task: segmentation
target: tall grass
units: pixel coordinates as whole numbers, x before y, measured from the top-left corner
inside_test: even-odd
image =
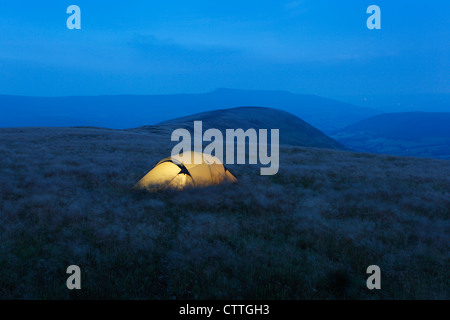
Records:
[[[367,299],[448,299],[450,255],[450,161],[445,161],[396,157],[307,148],[282,147],[280,172],[274,176],[260,176],[257,167],[234,165],[230,169],[240,181],[236,184],[174,192],[147,193],[130,189],[156,162],[170,153],[169,135],[148,131],[118,131],[82,128],[0,129],[0,298],[53,299]],[[72,264],[80,265],[82,272],[82,291],[69,291],[66,287],[66,267]],[[372,292],[366,288],[366,268],[373,264],[380,265],[382,273],[382,290]]]

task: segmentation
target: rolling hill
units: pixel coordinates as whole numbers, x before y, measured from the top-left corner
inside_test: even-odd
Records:
[[[268,129],[268,133],[272,129],[280,129],[280,144],[333,149],[346,149],[343,145],[324,134],[320,131],[294,115],[287,112],[275,109],[258,107],[240,107],[236,108],[211,111],[179,118],[159,123],[157,126],[167,128],[173,130],[177,128],[186,128],[192,131],[194,121],[199,120],[203,121],[203,130],[214,128],[221,130],[224,134],[226,129],[235,129],[240,128],[246,130],[250,128],[259,129]]]
[[[267,91],[219,89],[212,92],[201,94],[147,95],[134,95],[71,97],[42,97],[0,96],[0,127],[49,126],[91,126],[121,129],[153,124],[181,116],[218,109],[246,106],[259,106],[277,108],[294,114],[326,133],[346,126],[360,120],[379,113],[374,110],[311,95],[294,94],[283,91]]]
[[[378,115],[358,122],[332,134],[333,137],[345,145],[355,150],[370,152],[409,156],[450,159],[450,113],[412,112],[405,113],[391,113]]]

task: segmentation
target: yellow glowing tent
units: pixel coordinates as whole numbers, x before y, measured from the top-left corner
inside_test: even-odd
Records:
[[[187,187],[203,187],[213,185],[217,185],[226,182],[236,182],[237,180],[224,166],[218,158],[210,155],[194,152],[190,152],[179,155],[173,157],[169,157],[162,160],[134,186],[138,189],[146,189],[151,191],[155,191],[165,189],[177,189],[181,190]],[[196,162],[201,164],[195,164]]]

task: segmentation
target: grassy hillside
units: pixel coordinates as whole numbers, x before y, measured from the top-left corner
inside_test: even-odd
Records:
[[[281,147],[280,172],[274,176],[261,176],[255,166],[231,166],[230,170],[239,178],[238,184],[175,192],[150,193],[133,191],[131,187],[159,160],[169,154],[171,148],[162,129],[135,132],[87,128],[25,128],[0,130],[0,298],[134,298],[165,299],[243,298],[248,299],[321,299],[350,298],[364,299],[449,298],[450,161],[407,158],[298,147]],[[372,264],[380,265],[382,272],[382,291],[369,291],[366,287],[366,268]],[[82,291],[66,290],[66,268],[73,263],[82,268]]]
[[[332,134],[333,137],[352,149],[367,152],[384,153],[389,154],[411,156],[450,159],[450,113],[412,112],[405,113],[391,113],[379,115],[363,120]]]
[[[275,109],[256,107],[241,107],[229,109],[219,110],[196,114],[167,121],[158,124],[158,126],[164,126],[172,129],[181,128],[188,128],[192,133],[194,120],[202,120],[203,130],[204,131],[210,128],[215,128],[221,130],[225,138],[225,130],[231,128],[241,128],[245,130],[250,128],[259,129],[267,129],[270,134],[270,129],[279,129],[280,135],[280,144],[287,144],[297,146],[302,146],[335,149],[346,149],[343,145],[324,134],[301,119],[287,112]]]

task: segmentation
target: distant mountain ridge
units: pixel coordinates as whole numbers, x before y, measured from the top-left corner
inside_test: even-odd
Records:
[[[378,115],[358,122],[332,134],[332,137],[349,147],[355,150],[366,152],[384,153],[398,155],[450,159],[450,113],[436,112],[407,112],[403,113],[390,113]]]
[[[259,106],[280,109],[291,113],[303,119],[314,126],[327,133],[342,128],[355,122],[379,113],[378,111],[312,95],[295,94],[284,91],[267,91],[249,90],[219,89],[208,93],[200,94],[148,95],[131,95],[76,97],[42,97],[0,96],[0,127],[47,126],[93,126],[120,129],[149,125],[182,116],[219,109],[246,106]]]
[[[446,93],[436,93],[434,94],[386,94],[374,95],[344,96],[336,96],[335,98],[340,101],[347,102],[354,105],[378,110],[384,113],[415,112],[450,112],[450,94]]]
[[[224,134],[226,129],[236,129],[240,128],[246,130],[250,128],[259,129],[268,129],[269,134],[271,129],[279,129],[280,139],[280,144],[299,146],[346,150],[345,146],[329,137],[303,120],[290,113],[280,110],[262,107],[240,107],[234,108],[205,112],[161,122],[156,126],[167,128],[171,130],[178,128],[186,128],[192,132],[194,121],[202,120],[203,131],[212,128],[220,129]]]

